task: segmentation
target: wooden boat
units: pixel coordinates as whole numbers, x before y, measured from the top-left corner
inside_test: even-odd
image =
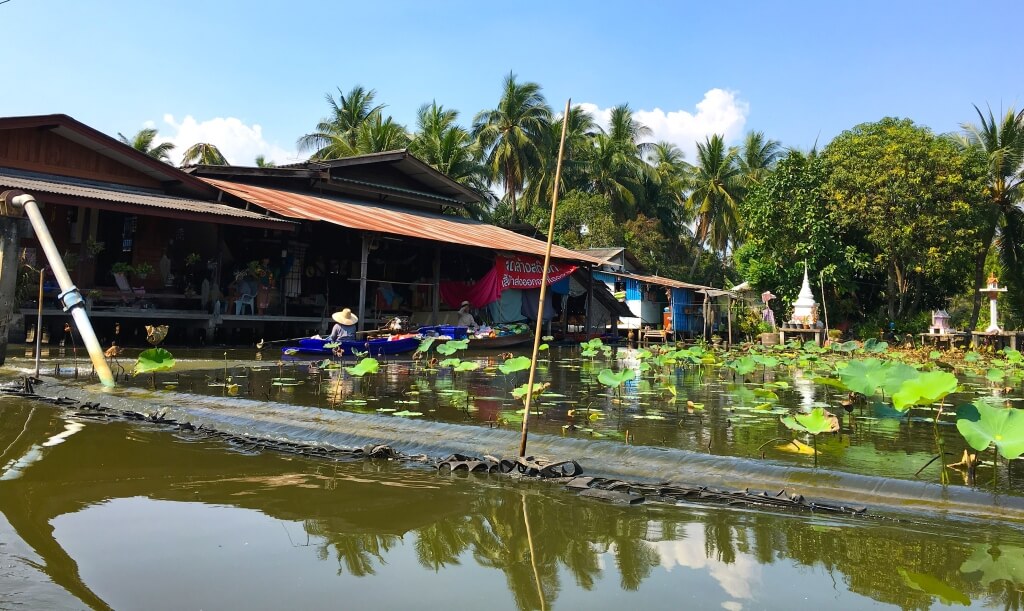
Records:
[[[474,338],[469,341],[469,349],[477,349],[481,350],[500,349],[516,346],[532,341],[534,334],[529,331],[517,334],[482,338]]]
[[[338,342],[332,342],[328,339],[307,338],[299,340],[297,345],[283,347],[282,352],[287,355],[305,354],[310,355],[330,356],[334,354],[334,347],[335,343],[346,355],[354,355],[358,352],[368,352],[370,356],[389,355],[401,354],[411,352],[419,346],[420,338],[414,335],[395,338],[387,337],[374,338],[365,340],[345,339]]]

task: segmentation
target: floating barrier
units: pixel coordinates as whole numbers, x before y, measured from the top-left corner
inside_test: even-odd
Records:
[[[706,487],[691,487],[668,483],[644,483],[583,475],[583,467],[575,460],[554,461],[541,457],[509,458],[499,459],[489,455],[478,457],[456,453],[440,460],[422,454],[412,455],[401,452],[386,444],[370,444],[354,448],[343,448],[324,444],[306,443],[229,432],[168,417],[166,411],[147,414],[138,411],[104,406],[98,402],[80,401],[66,396],[46,397],[35,392],[35,386],[43,381],[27,376],[20,384],[0,386],[0,393],[43,402],[69,410],[74,418],[98,421],[129,421],[164,426],[191,437],[217,439],[243,451],[253,452],[270,451],[323,460],[394,460],[434,465],[440,475],[473,474],[489,474],[557,481],[563,483],[566,490],[587,498],[627,505],[653,502],[677,505],[686,503],[707,504],[790,511],[817,512],[863,516],[867,514],[866,507],[849,507],[841,504],[808,501],[801,495],[787,494],[784,490],[774,495],[765,492],[737,491],[724,491]]]

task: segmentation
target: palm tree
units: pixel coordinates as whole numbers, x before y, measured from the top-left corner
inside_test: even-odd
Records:
[[[215,145],[208,143],[197,143],[186,149],[183,155],[181,166],[197,164],[204,165],[230,165],[223,155]]]
[[[255,159],[255,163],[256,167],[265,168],[272,168],[276,167],[276,163],[272,161],[266,159],[264,155],[260,154]]]
[[[741,174],[736,161],[739,154],[735,147],[727,147],[722,136],[716,134],[697,144],[697,163],[693,168],[687,205],[696,221],[695,240],[700,244],[707,245],[724,256],[731,242],[735,241],[738,228],[738,202],[741,192]]]
[[[630,154],[638,156],[647,151],[651,145],[640,141],[653,135],[652,130],[633,118],[633,113],[628,104],[621,104],[611,109],[607,134],[616,145],[624,147]]]
[[[134,137],[130,139],[119,132],[118,137],[121,142],[153,158],[167,163],[171,163],[169,156],[170,151],[174,149],[175,145],[170,142],[164,142],[154,146],[154,140],[156,139],[158,132],[155,128],[145,128],[137,132]]]
[[[405,149],[410,144],[410,137],[404,126],[394,121],[391,116],[384,117],[380,112],[373,114],[359,126],[356,135],[356,144],[353,153],[358,155]]]
[[[512,221],[517,219],[517,194],[522,191],[529,175],[540,165],[540,154],[539,145],[551,120],[551,112],[537,83],[517,83],[515,75],[511,73],[504,79],[502,96],[496,109],[479,112],[474,120],[473,132],[482,149],[486,152],[486,162],[493,180],[499,181],[505,187],[506,197],[510,200]]]
[[[483,194],[489,193],[488,175],[482,161],[481,149],[467,130],[457,124],[458,112],[439,105],[435,101],[428,105],[422,105],[418,112],[417,132],[409,146],[410,152],[450,178]]]
[[[586,174],[589,155],[593,146],[593,138],[600,129],[591,115],[579,106],[573,106],[569,111],[562,171],[559,189],[560,193],[566,193],[575,189],[585,189],[588,183]],[[539,142],[540,164],[533,177],[526,185],[523,196],[524,205],[549,210],[552,197],[559,145],[561,137],[562,127],[565,117],[561,117],[549,123],[546,132]]]
[[[300,151],[314,150],[311,159],[318,160],[334,159],[354,154],[357,147],[359,129],[361,125],[382,112],[385,106],[373,104],[376,94],[375,90],[368,90],[357,84],[347,94],[343,94],[339,86],[337,99],[327,92],[326,99],[330,108],[330,115],[324,118],[318,123],[314,132],[303,136],[297,142],[297,146]]]
[[[651,169],[644,174],[644,187],[640,212],[648,216],[659,219],[667,236],[677,235],[685,230],[685,225],[690,221],[685,194],[689,172],[689,166],[684,159],[684,153],[674,144],[662,141],[651,144],[645,157]]]
[[[1019,296],[1024,290],[1024,213],[1018,205],[1024,195],[1024,119],[1024,111],[1016,112],[1011,107],[998,123],[990,108],[986,116],[978,107],[974,106],[981,125],[963,124],[964,133],[959,140],[966,149],[972,149],[986,158],[988,172],[987,201],[984,213],[985,223],[975,258],[974,287],[981,287],[984,281],[984,267],[986,256],[993,244],[999,248],[1004,272],[1010,275]],[[975,329],[980,312],[982,294],[975,292],[970,328]]]
[[[763,132],[752,132],[747,133],[737,161],[741,174],[743,185],[746,189],[759,183],[771,170],[782,153],[783,149],[780,142],[774,140],[766,139]]]
[[[607,198],[619,221],[634,217],[636,213],[638,197],[642,190],[643,176],[642,162],[620,141],[615,140],[612,136],[601,133],[594,136],[594,145],[589,155],[586,170],[592,191],[599,193]]]

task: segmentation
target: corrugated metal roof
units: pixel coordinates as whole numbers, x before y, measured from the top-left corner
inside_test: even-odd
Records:
[[[217,203],[170,196],[160,193],[143,190],[138,190],[120,185],[87,181],[75,178],[17,170],[8,168],[0,168],[0,185],[27,191],[61,195],[128,204],[213,216],[278,223],[284,228],[291,222],[270,217],[252,211],[248,211]]]
[[[226,192],[265,209],[289,218],[330,222],[347,228],[392,234],[439,242],[543,256],[547,247],[544,242],[489,224],[465,218],[399,208],[347,198],[342,199],[324,195],[313,195],[213,179],[202,179]],[[565,260],[601,264],[602,260],[568,249],[552,246],[552,257]]]
[[[718,290],[702,285],[694,284],[658,276],[651,276],[635,274],[614,272],[603,272],[611,275],[636,280],[642,282],[671,288],[690,289],[702,292],[713,291]]]

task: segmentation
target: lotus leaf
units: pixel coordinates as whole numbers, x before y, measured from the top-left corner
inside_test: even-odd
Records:
[[[997,581],[1004,581],[1019,586],[1024,584],[1024,548],[1015,546],[1005,545],[975,544],[971,555],[960,567],[960,572],[968,574],[981,571],[981,583],[987,586]]]
[[[438,364],[439,367],[447,368],[448,367],[455,367],[459,366],[462,362],[460,358],[449,358],[441,361]]]
[[[939,598],[945,605],[959,604],[970,606],[972,600],[966,595],[933,576],[909,571],[899,567],[899,572],[907,586],[911,588]]]
[[[604,385],[612,388],[616,388],[620,386],[625,382],[634,379],[636,373],[631,369],[626,369],[619,372],[614,372],[609,369],[602,369],[598,375],[598,381]]]
[[[345,370],[351,375],[361,377],[368,373],[377,373],[379,369],[379,363],[376,358],[367,357],[362,359],[355,366],[345,367]]]
[[[918,372],[913,368],[903,363],[897,362],[884,362],[878,359],[850,360],[845,367],[838,371],[838,375],[848,389],[866,396],[873,396],[880,387],[884,393],[891,395],[899,391],[905,381],[917,376]]]
[[[531,362],[530,358],[523,356],[519,356],[505,360],[505,362],[499,365],[498,368],[504,375],[509,375],[516,372],[529,369]]]
[[[425,353],[429,351],[435,340],[433,337],[429,337],[422,340],[421,341],[416,351],[416,352]]]
[[[936,360],[940,358],[942,354],[939,350],[933,350],[929,352],[929,359],[932,360]]]
[[[776,401],[779,399],[778,395],[774,392],[770,390],[762,388],[757,388],[753,390],[753,395],[760,398]]]
[[[468,361],[466,362],[462,362],[454,367],[454,371],[459,372],[466,372],[475,370],[479,368],[479,363],[472,361]]]
[[[550,335],[545,335],[541,337],[542,341],[547,342],[553,341],[554,337]]]
[[[944,371],[930,371],[932,372],[921,373],[915,377],[904,381],[899,391],[892,395],[893,405],[897,410],[904,411],[914,405],[927,405],[940,400],[957,389],[958,383],[956,376]]]
[[[1000,455],[1011,460],[1024,454],[1024,412],[1013,408],[998,407],[979,402],[963,406],[957,410],[957,429],[972,448],[979,451],[986,449],[994,443]]]
[[[756,368],[757,364],[753,357],[743,357],[726,363],[726,366],[734,370],[736,375],[743,376],[753,372]]]
[[[978,361],[981,359],[981,355],[977,352],[972,351],[965,354],[964,359],[967,362],[973,363]]]
[[[513,398],[520,399],[524,398],[527,393],[528,388],[528,384],[522,384],[522,385],[512,390]],[[532,388],[534,397],[538,395],[546,389],[550,385],[547,383],[534,383]]]
[[[835,432],[839,430],[839,423],[837,417],[821,407],[816,407],[808,414],[798,414],[794,416],[786,416],[781,418],[781,422],[788,428],[798,431],[810,433],[812,435],[817,435],[824,432]]]
[[[581,356],[588,358],[596,357],[597,353],[597,350],[588,348],[581,351]]]
[[[549,344],[545,343],[543,343],[538,346],[538,351],[547,351],[549,348]]]
[[[411,417],[422,416],[424,413],[416,411],[402,410],[404,411],[399,411],[393,412],[393,416],[404,417]]]
[[[1005,377],[1005,371],[1001,369],[992,368],[987,371],[986,375],[986,379],[993,382],[998,382],[1002,381]]]
[[[864,344],[865,352],[877,354],[886,352],[888,348],[888,343],[884,341],[881,341],[876,338],[868,338]]]
[[[175,361],[172,354],[164,348],[151,348],[140,353],[134,368],[133,375],[172,369],[175,365]]]
[[[855,340],[851,340],[840,344],[833,344],[833,349],[836,351],[847,353],[853,352],[855,350],[859,347],[859,343]]]

